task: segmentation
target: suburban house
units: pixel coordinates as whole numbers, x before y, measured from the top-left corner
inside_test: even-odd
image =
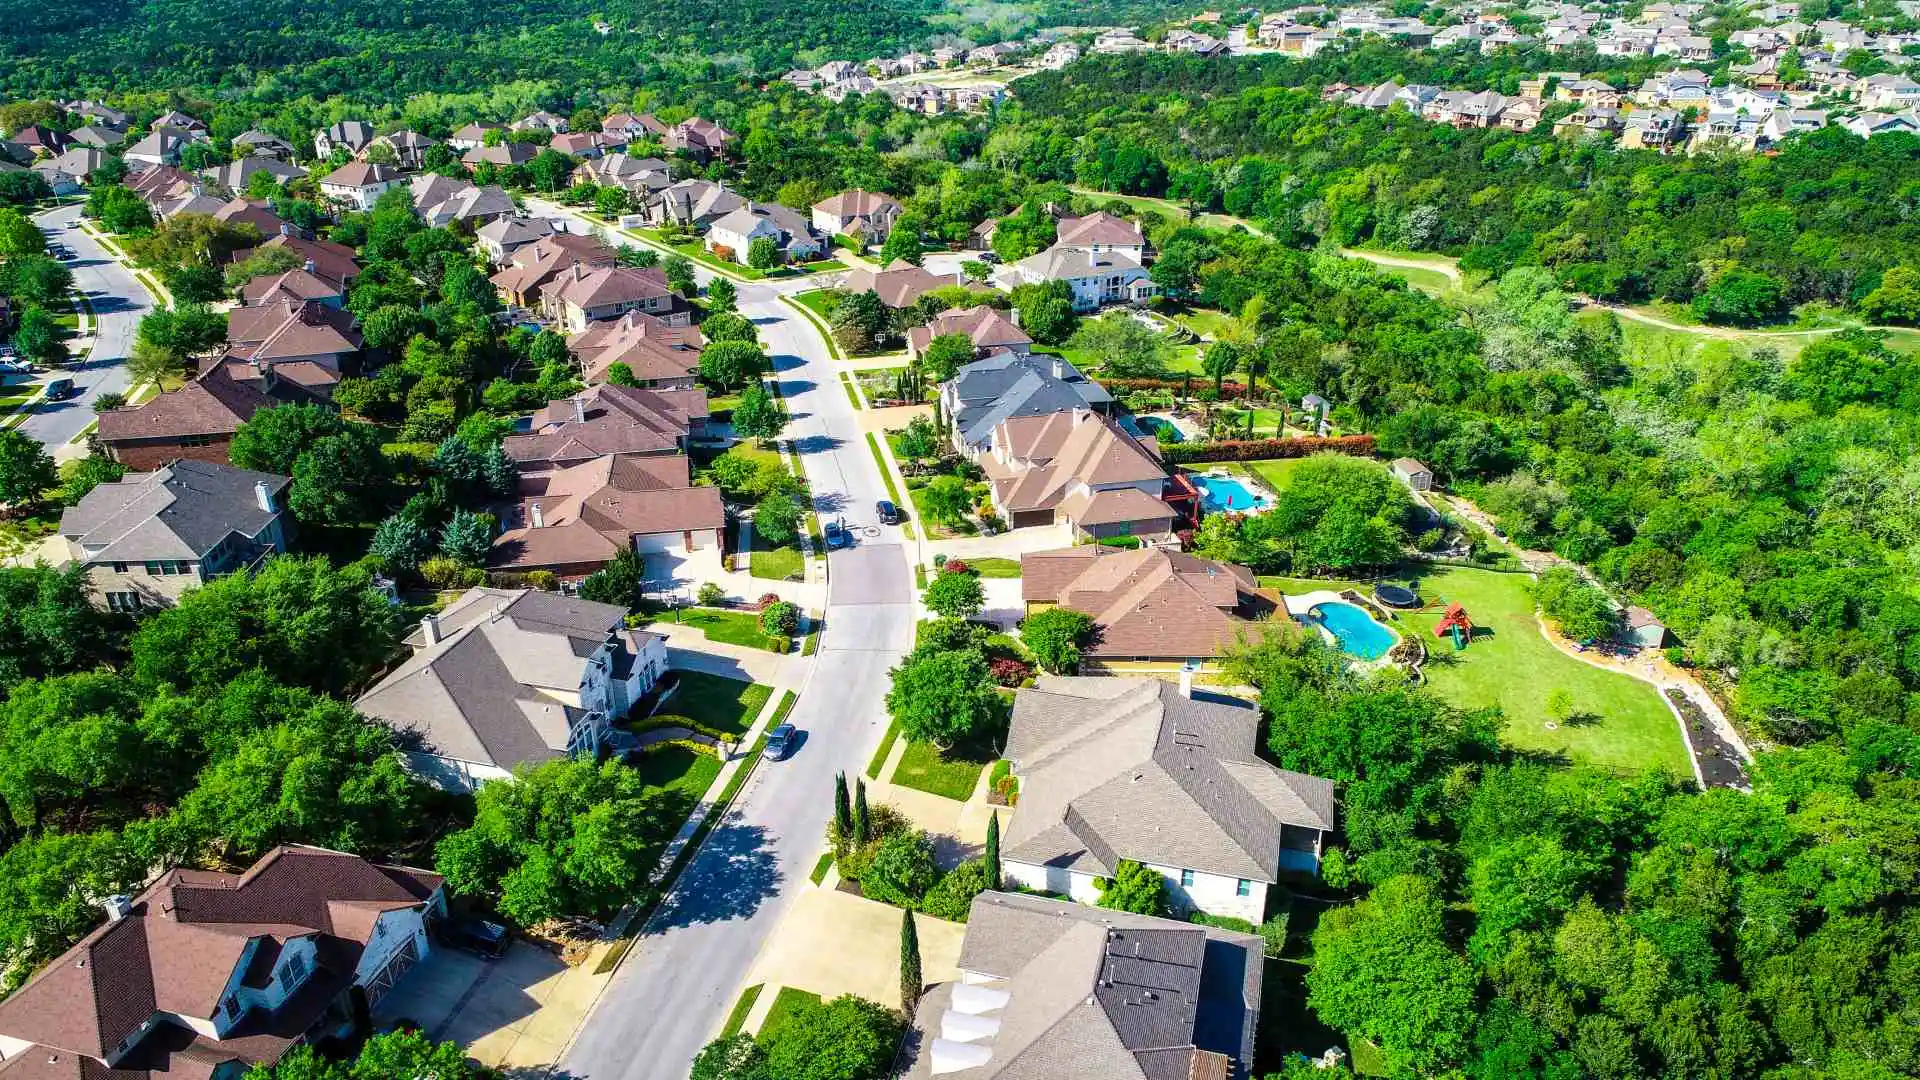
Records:
[[[644,200],[673,184],[668,165],[664,160],[654,157],[635,157],[623,152],[610,152],[600,156],[591,156],[576,167],[572,175],[572,184],[619,187]]]
[[[602,121],[601,128],[603,133],[620,137],[630,142],[645,138],[657,138],[664,134],[666,127],[650,116],[637,116],[625,112],[609,115]]]
[[[507,304],[531,310],[543,306],[544,291],[564,276],[571,275],[577,266],[596,267],[613,265],[618,257],[595,237],[568,233],[555,233],[512,250],[507,257],[508,265],[489,279]]]
[[[775,203],[748,203],[712,221],[704,237],[707,250],[745,266],[749,263],[751,246],[755,240],[765,239],[773,243],[779,262],[804,262],[820,257],[826,249],[826,241],[814,231],[812,224],[796,210]]]
[[[69,140],[72,144],[93,147],[99,149],[107,149],[125,144],[127,136],[125,130],[94,123],[86,125],[68,133]]]
[[[62,515],[58,531],[69,547],[69,562],[86,566],[89,596],[98,607],[122,613],[172,606],[186,590],[254,564],[269,553],[286,551],[290,523],[283,520],[280,496],[290,482],[285,477],[235,468],[226,464],[186,459],[98,485]]]
[[[32,170],[42,176],[56,195],[78,194],[85,186],[91,174],[107,161],[108,157],[102,150],[88,146],[77,145],[60,154],[34,164]]]
[[[447,915],[441,877],[423,870],[375,863],[345,852],[282,844],[240,874],[182,868],[168,870],[138,896],[101,898],[105,921],[0,1003],[0,1074],[12,1080],[112,1080],[125,1077],[233,1080],[275,1063],[294,1046],[350,1034],[363,1007],[375,1005],[434,949],[429,928]]]
[[[515,252],[540,240],[555,234],[554,226],[548,220],[540,218],[521,218],[508,215],[499,217],[475,229],[476,245],[485,253],[491,265],[498,266],[506,264]]]
[[[454,131],[447,140],[447,145],[453,150],[462,154],[478,149],[484,145],[489,132],[506,130],[505,125],[489,122],[469,123]]]
[[[335,150],[343,150],[351,155],[358,155],[372,142],[375,136],[373,125],[364,121],[348,120],[335,123],[319,130],[314,137],[315,156],[323,160],[331,157]]]
[[[511,130],[518,131],[543,130],[553,134],[563,134],[569,131],[570,124],[567,119],[544,110],[539,110],[522,118],[511,125]]]
[[[902,259],[897,259],[879,272],[860,269],[849,270],[843,275],[840,288],[849,293],[855,294],[873,291],[887,307],[898,309],[910,307],[923,295],[932,290],[960,283],[955,279],[945,279]]]
[[[178,128],[161,126],[156,128],[124,150],[123,159],[130,170],[160,165],[178,165],[182,148],[190,143],[206,141],[205,133]]]
[[[242,288],[243,305],[255,307],[266,306],[277,301],[290,301],[296,303],[316,302],[334,308],[344,307],[346,289],[340,283],[321,277],[310,266],[252,278]]]
[[[974,457],[986,475],[995,509],[1011,528],[1066,524],[1077,541],[1129,536],[1150,540],[1168,539],[1181,515],[1165,498],[1173,484],[1160,462],[1157,448],[1129,434],[1111,418],[1085,408],[1011,417],[993,427],[988,446]]]
[[[614,364],[625,364],[637,387],[652,389],[693,389],[704,339],[697,326],[675,325],[641,311],[630,311],[616,318],[592,322],[585,330],[568,338],[567,348],[579,364],[583,380],[590,384],[606,382]]]
[[[173,127],[205,135],[208,126],[199,119],[178,110],[169,110],[155,119],[150,126],[150,130],[165,127]]]
[[[902,1080],[1024,1080],[1028,1078],[1098,1077],[1102,1080],[1238,1080],[1252,1065],[1263,978],[1262,940],[1250,934],[1117,911],[1100,910],[1024,894],[988,891],[973,898],[953,981],[927,988],[914,1015]]]
[[[548,317],[563,324],[569,333],[581,333],[593,322],[613,319],[632,311],[645,313],[673,325],[687,325],[691,320],[691,310],[684,299],[669,287],[663,270],[657,267],[631,267],[612,264],[589,266],[576,260],[568,272],[560,274],[542,290],[542,306]]]
[[[660,139],[668,151],[685,153],[701,162],[723,154],[736,136],[716,123],[698,117],[694,117],[666,129]]]
[[[512,198],[499,186],[478,186],[469,181],[432,174],[420,174],[411,179],[410,190],[414,209],[429,227],[440,227],[464,223],[475,228],[514,215],[515,207]]]
[[[342,166],[318,180],[321,193],[334,203],[349,206],[361,212],[370,211],[381,195],[404,182],[404,177],[393,167],[357,161]]]
[[[745,199],[719,183],[702,179],[681,180],[658,190],[646,204],[643,211],[650,225],[681,225],[699,229],[707,228],[715,221],[748,205]]]
[[[462,153],[461,162],[470,169],[476,169],[484,164],[497,169],[525,165],[539,154],[541,147],[526,142],[503,142],[493,145],[482,145]]]
[[[1260,923],[1265,919],[1267,890],[1287,872],[1316,875],[1323,846],[1336,826],[1333,781],[1279,769],[1256,756],[1261,719],[1255,706],[1240,699],[1202,695],[1157,679],[1043,676],[1036,687],[1016,691],[1005,753],[1021,792],[1002,839],[1003,877],[1022,887],[1093,905],[1099,894],[1094,880],[1112,876],[1120,859],[1140,863],[1164,875],[1173,907]]]
[[[1131,550],[1086,545],[1022,555],[1022,597],[1028,613],[1059,606],[1086,614],[1094,621],[1095,639],[1082,648],[1085,660],[1095,667],[1115,662],[1208,662],[1239,640],[1251,621],[1273,612],[1274,604],[1258,594],[1255,576],[1247,568],[1172,551],[1146,548]]]
[[[703,434],[708,412],[705,392],[697,389],[653,390],[604,384],[589,387],[570,397],[554,400],[533,415],[528,433],[508,435],[502,442],[503,452],[516,463],[522,476],[540,475],[615,454],[676,454],[685,450],[690,440]]]
[[[1146,269],[1136,257],[1116,249],[1096,250],[1057,244],[1053,247],[1001,268],[994,275],[995,283],[1008,291],[1021,284],[1067,281],[1072,291],[1072,304],[1076,311],[1090,311],[1111,303],[1140,303],[1158,294],[1158,288],[1151,280]]]
[[[203,171],[199,174],[219,186],[235,192],[245,192],[253,174],[264,172],[272,176],[277,185],[308,176],[308,170],[273,157],[255,155],[241,158]]]
[[[110,458],[137,470],[154,470],[181,458],[226,464],[229,445],[237,428],[259,410],[284,403],[287,391],[276,385],[263,392],[254,381],[235,379],[227,364],[217,364],[178,389],[161,393],[143,403],[104,411],[99,416],[95,438]]]
[[[629,549],[642,556],[699,551],[719,552],[727,517],[718,487],[691,485],[690,460],[683,454],[610,454],[540,474],[522,474],[518,502],[501,509],[502,533],[495,541],[488,565],[507,571],[547,570],[570,580],[585,577]]]
[[[321,398],[328,398],[342,376],[353,372],[364,341],[350,312],[315,300],[300,302],[271,298],[259,306],[237,307],[228,311],[228,347],[224,359],[229,362],[240,361],[291,382]]]
[[[362,155],[366,155],[378,147],[391,152],[396,164],[404,168],[421,168],[425,163],[425,157],[428,150],[439,145],[438,141],[420,133],[409,130],[403,130],[374,138]]]
[[[236,151],[242,151],[251,156],[263,156],[289,162],[295,155],[295,150],[291,144],[270,132],[255,128],[233,137],[232,144]]]
[[[1051,45],[1040,59],[1040,65],[1046,70],[1059,70],[1079,59],[1081,55],[1081,48],[1074,43],[1062,41]]]
[[[940,414],[950,423],[950,439],[958,450],[971,456],[988,448],[995,427],[1008,418],[1045,415],[1079,409],[1110,410],[1114,399],[1105,389],[1062,358],[1003,350],[959,368],[953,377],[941,384],[939,391]]]
[[[867,244],[883,244],[902,211],[901,205],[890,196],[854,188],[812,205],[813,227],[824,236],[850,235]]]
[[[1058,221],[1054,247],[1079,249],[1093,254],[1118,253],[1140,262],[1146,257],[1146,240],[1140,228],[1134,223],[1105,212],[1096,212],[1082,217],[1065,217]]]
[[[418,741],[405,755],[409,768],[431,783],[450,791],[470,791],[483,782],[510,777],[513,769],[577,754],[596,755],[612,724],[666,672],[667,656],[662,637],[624,626],[624,608],[531,589],[508,590],[480,587],[468,590],[437,615],[427,616],[405,640],[414,653],[354,703],[356,710]]]
[[[343,291],[361,272],[353,249],[328,240],[308,239],[295,234],[291,225],[284,225],[279,233],[270,237],[257,248],[238,251],[232,257],[232,262],[241,262],[261,249],[277,248],[286,250],[299,258],[308,271],[332,283],[337,283]]]
[[[596,158],[610,152],[623,149],[627,144],[624,140],[598,132],[581,132],[556,135],[549,142],[549,148],[576,158]]]
[[[908,329],[907,336],[909,352],[916,357],[923,355],[934,338],[954,334],[966,336],[973,343],[976,357],[985,357],[992,353],[1007,352],[1023,357],[1030,352],[1033,341],[1008,313],[983,303],[970,308],[949,310],[939,313],[925,325]]]

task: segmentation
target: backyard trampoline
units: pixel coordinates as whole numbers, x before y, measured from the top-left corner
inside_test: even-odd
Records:
[[[1402,586],[1383,584],[1375,587],[1374,594],[1379,601],[1390,607],[1406,609],[1415,608],[1420,605],[1420,598],[1414,590]]]

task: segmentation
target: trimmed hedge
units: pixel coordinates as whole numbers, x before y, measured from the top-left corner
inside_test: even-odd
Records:
[[[1371,456],[1375,451],[1376,438],[1371,435],[1351,435],[1347,436],[1251,440],[1226,440],[1213,442],[1176,444],[1160,447],[1162,460],[1167,464],[1188,464],[1227,461],[1245,461],[1299,458],[1325,452],[1339,453],[1355,456]]]
[[[1110,390],[1125,391],[1154,390],[1177,390],[1192,394],[1213,390],[1212,379],[1202,376],[1186,379],[1122,378],[1104,378],[1099,381]],[[1247,384],[1228,381],[1222,383],[1219,393],[1220,400],[1234,400],[1249,396],[1250,388]]]

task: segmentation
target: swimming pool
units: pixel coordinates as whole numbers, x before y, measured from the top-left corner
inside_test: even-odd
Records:
[[[1333,634],[1343,651],[1365,660],[1377,660],[1386,654],[1397,641],[1395,634],[1360,607],[1349,603],[1328,601],[1314,605],[1308,612],[1308,618]]]
[[[1135,416],[1133,422],[1143,436],[1166,442],[1177,443],[1184,441],[1184,436],[1173,423],[1163,418],[1154,416]],[[1169,433],[1162,437],[1162,431]]]
[[[1226,475],[1200,473],[1191,475],[1191,479],[1201,492],[1203,511],[1211,513],[1230,511],[1243,513],[1260,511],[1267,507],[1268,499],[1257,494],[1238,478]]]

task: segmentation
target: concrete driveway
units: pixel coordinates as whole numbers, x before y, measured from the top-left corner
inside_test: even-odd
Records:
[[[374,1012],[375,1023],[388,1024],[410,1019],[434,1039],[453,1041],[465,1048],[469,1056],[491,1067],[546,1065],[556,1060],[602,985],[600,981],[563,978],[570,970],[556,955],[518,940],[500,960],[489,962],[449,947],[438,948],[381,1001]]]

